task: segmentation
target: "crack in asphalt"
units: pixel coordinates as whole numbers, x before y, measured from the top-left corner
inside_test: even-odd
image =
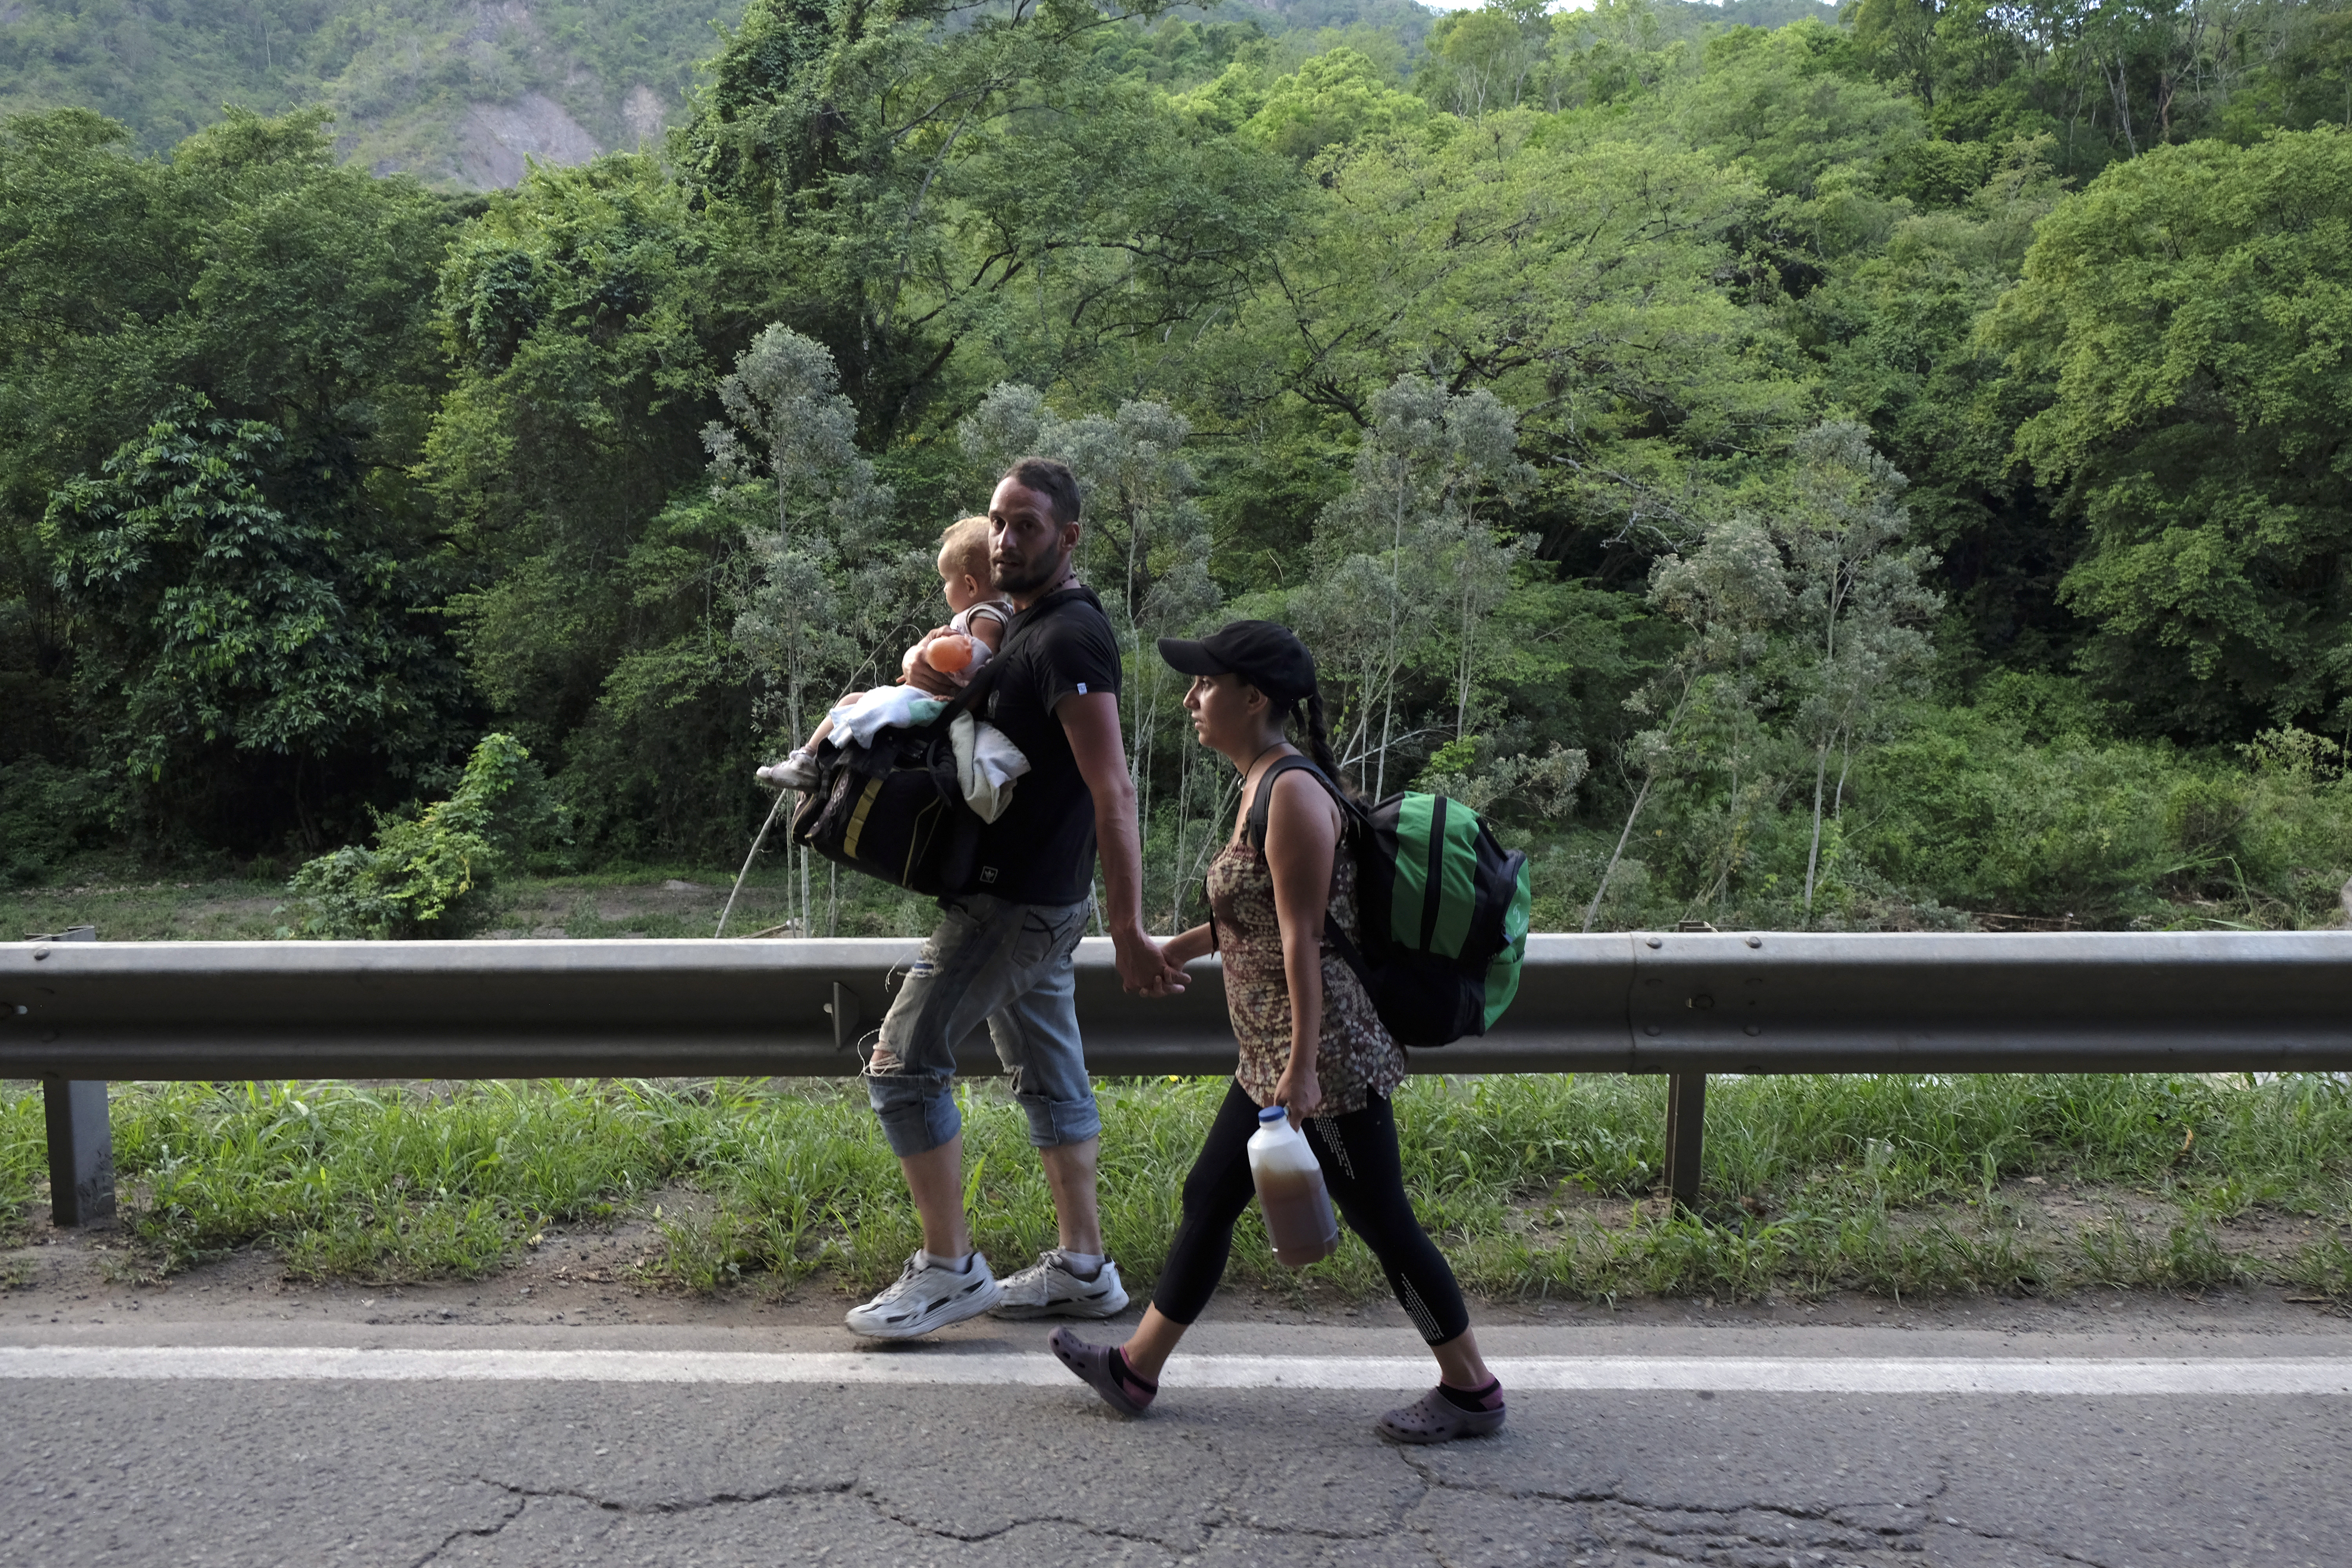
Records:
[[[540,1499],[569,1499],[587,1502],[605,1511],[629,1516],[684,1513],[712,1508],[761,1502],[784,1497],[838,1495],[851,1492],[854,1482],[814,1485],[789,1483],[753,1493],[740,1494],[721,1492],[697,1499],[668,1500],[651,1503],[634,1503],[608,1499],[584,1489],[566,1488],[536,1488],[477,1478],[482,1483],[528,1501]]]
[[[1188,1551],[1157,1536],[1059,1515],[1045,1514],[1013,1518],[1001,1527],[971,1532],[933,1527],[892,1511],[870,1495],[859,1494],[856,1499],[879,1517],[914,1531],[936,1539],[974,1543],[992,1540],[1029,1525],[1060,1525],[1106,1539],[1149,1543],[1179,1556],[1188,1555]]]
[[[1805,1505],[1754,1500],[1734,1504],[1711,1504],[1628,1494],[1622,1487],[1572,1490],[1484,1485],[1435,1473],[1432,1467],[1410,1454],[1402,1456],[1433,1489],[1483,1497],[1543,1500],[1585,1509],[1582,1522],[1590,1549],[1638,1549],[1670,1557],[1691,1557],[1760,1548],[1776,1552],[1794,1552],[1821,1563],[1832,1552],[1864,1554],[1892,1552],[1906,1555],[1925,1552],[1925,1531],[1941,1521],[1927,1510],[1949,1489],[1948,1477],[1923,1495],[1900,1502],[1849,1502],[1832,1505]],[[1786,1523],[1830,1527],[1830,1534],[1815,1530],[1798,1542],[1738,1525],[1742,1514]],[[1888,1524],[1853,1518],[1860,1510],[1916,1510],[1917,1520]],[[1433,1552],[1444,1562],[1433,1527],[1417,1523],[1411,1526],[1432,1541]],[[1612,1521],[1597,1510],[1622,1510],[1625,1517]]]
[[[1937,1516],[1927,1521],[1930,1528],[1937,1527],[1953,1530],[1978,1539],[2028,1546],[2053,1556],[2085,1564],[2087,1568],[2114,1568],[2114,1564],[2085,1555],[2078,1551],[2029,1536],[1981,1528],[1948,1516]]]
[[[1250,1520],[1233,1517],[1209,1523],[1208,1529],[1232,1528],[1270,1537],[1345,1542],[1383,1541],[1392,1537],[1397,1528],[1404,1524],[1403,1515],[1412,1513],[1412,1507],[1401,1510],[1400,1518],[1389,1530],[1381,1531],[1362,1531],[1260,1523]]]
[[[487,1527],[466,1527],[453,1531],[413,1564],[413,1568],[428,1568],[452,1546],[468,1538],[486,1539],[496,1537],[526,1513],[532,1500],[565,1499],[589,1503],[602,1511],[625,1516],[661,1515],[690,1512],[716,1507],[756,1502],[788,1496],[818,1496],[847,1492],[852,1483],[814,1487],[790,1484],[754,1494],[717,1493],[705,1498],[639,1504],[611,1500],[583,1489],[522,1486],[477,1475],[471,1480],[505,1494],[513,1506],[496,1524]]]
[[[855,1480],[821,1485],[789,1484],[752,1493],[717,1493],[703,1497],[638,1504],[613,1499],[584,1489],[523,1485],[478,1476],[469,1479],[505,1494],[512,1508],[493,1525],[454,1530],[413,1566],[428,1568],[460,1541],[494,1539],[526,1513],[532,1501],[567,1500],[583,1502],[604,1512],[635,1518],[667,1516],[794,1497],[847,1496],[880,1519],[931,1539],[972,1544],[992,1540],[1026,1526],[1058,1525],[1097,1538],[1150,1545],[1181,1560],[1195,1556],[1200,1550],[1158,1535],[1054,1513],[1014,1516],[1000,1526],[969,1531],[936,1526],[894,1510]],[[1265,1537],[1353,1542],[1389,1540],[1428,1496],[1431,1479],[1400,1454],[1423,1489],[1413,1497],[1397,1502],[1387,1528],[1358,1531],[1264,1522],[1237,1515],[1225,1500],[1209,1502],[1221,1517],[1202,1520],[1200,1528],[1205,1535],[1227,1529]]]
[[[415,1563],[411,1568],[426,1568],[458,1541],[470,1537],[487,1539],[499,1534],[527,1510],[529,1501],[527,1497],[509,1497],[513,1507],[498,1522],[487,1528],[467,1527],[452,1531]],[[498,1488],[499,1484],[476,1478],[482,1484]]]
[[[870,1494],[858,1491],[855,1480],[824,1485],[790,1484],[752,1493],[717,1493],[703,1497],[639,1504],[614,1500],[581,1489],[529,1487],[477,1477],[476,1481],[508,1494],[515,1506],[493,1526],[457,1529],[417,1562],[414,1568],[426,1568],[454,1544],[467,1538],[486,1539],[497,1536],[525,1513],[532,1500],[571,1500],[587,1503],[604,1512],[632,1518],[684,1515],[715,1508],[746,1505],[788,1498],[847,1497],[882,1519],[925,1536],[964,1543],[981,1543],[1028,1525],[1059,1525],[1104,1538],[1153,1545],[1180,1557],[1190,1554],[1187,1549],[1160,1537],[1055,1514],[1016,1517],[999,1528],[971,1531],[938,1528],[893,1511]]]
[[[1405,1452],[1392,1445],[1385,1445],[1392,1456],[1402,1462],[1411,1479],[1419,1482],[1422,1489],[1415,1496],[1391,1503],[1390,1521],[1385,1531],[1361,1531],[1339,1529],[1318,1529],[1312,1526],[1261,1523],[1236,1514],[1229,1502],[1218,1504],[1225,1524],[1269,1536],[1356,1542],[1389,1539],[1426,1500],[1432,1479]],[[1213,1521],[1207,1528],[1218,1528]]]
[[[1949,1529],[1979,1540],[2024,1546],[2090,1568],[2114,1568],[2103,1560],[2037,1537],[1982,1527],[1934,1510],[1953,1483],[1944,1475],[1932,1489],[1906,1501],[1808,1505],[1754,1500],[1733,1504],[1711,1504],[1629,1493],[1621,1487],[1576,1489],[1481,1484],[1440,1474],[1412,1451],[1391,1450],[1422,1490],[1397,1502],[1387,1529],[1355,1530],[1267,1522],[1238,1515],[1227,1500],[1203,1500],[1219,1516],[1200,1521],[1203,1535],[1229,1530],[1263,1537],[1345,1542],[1391,1540],[1401,1528],[1418,1535],[1434,1561],[1450,1562],[1441,1529],[1412,1518],[1434,1494],[1444,1493],[1571,1505],[1586,1510],[1580,1522],[1585,1550],[1639,1550],[1696,1563],[1758,1549],[1823,1563],[1833,1553],[1924,1553],[1928,1531]],[[614,1500],[583,1489],[528,1486],[475,1477],[474,1481],[503,1494],[510,1508],[495,1523],[454,1530],[413,1565],[428,1568],[461,1541],[494,1539],[524,1516],[533,1500],[573,1500],[625,1517],[667,1516],[791,1498],[848,1497],[881,1519],[929,1538],[974,1545],[1029,1526],[1060,1526],[1091,1537],[1151,1546],[1181,1560],[1200,1550],[1162,1536],[1055,1513],[1024,1514],[983,1531],[936,1526],[895,1510],[854,1480],[820,1484],[791,1483],[751,1493],[721,1493],[643,1503]],[[1797,1525],[1828,1526],[1839,1533],[1792,1540],[1738,1524],[1742,1514]],[[1886,1524],[1853,1518],[1855,1512],[1888,1509],[1916,1510],[1916,1520]],[[1623,1510],[1623,1517],[1611,1521],[1600,1510]]]

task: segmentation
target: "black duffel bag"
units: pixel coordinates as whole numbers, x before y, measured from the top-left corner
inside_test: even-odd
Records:
[[[831,861],[919,894],[939,896],[968,888],[975,867],[982,819],[965,802],[950,733],[955,717],[982,700],[986,668],[932,721],[921,726],[877,730],[870,744],[825,742],[817,754],[818,787],[803,794],[791,822],[791,839]]]

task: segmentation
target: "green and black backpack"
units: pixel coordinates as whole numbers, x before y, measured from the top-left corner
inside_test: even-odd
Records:
[[[1362,981],[1384,1025],[1401,1044],[1427,1047],[1488,1032],[1510,1003],[1518,986],[1531,910],[1531,887],[1524,853],[1505,851],[1475,812],[1442,795],[1402,792],[1367,808],[1343,793],[1306,757],[1280,758],[1266,770],[1250,804],[1245,828],[1248,843],[1263,854],[1272,782],[1293,769],[1307,771],[1329,791],[1347,820],[1347,847],[1357,858],[1360,941],[1327,914],[1327,931],[1333,947]]]

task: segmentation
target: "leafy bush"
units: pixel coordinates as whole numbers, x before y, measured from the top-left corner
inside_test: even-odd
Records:
[[[347,847],[306,863],[289,884],[306,908],[301,934],[324,938],[392,939],[465,936],[486,922],[496,873],[517,863],[537,814],[516,807],[534,805],[528,751],[509,735],[493,732],[477,744],[455,793],[412,818],[379,817],[375,847]]]
[[[26,884],[40,880],[104,825],[100,784],[88,774],[37,756],[24,756],[0,765],[0,880]]]
[[[1864,808],[1851,837],[1860,858],[1903,888],[1965,908],[2163,925],[2186,920],[2283,927],[2336,924],[2337,889],[2352,872],[2352,790],[2335,744],[2295,729],[2268,731],[2236,753],[2113,737],[2084,710],[2056,701],[2073,682],[2011,676],[1974,708],[1922,710],[1913,729],[1870,757],[1857,795]]]

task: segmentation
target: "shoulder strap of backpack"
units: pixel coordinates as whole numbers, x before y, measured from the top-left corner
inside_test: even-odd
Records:
[[[940,716],[940,721],[950,721],[957,714],[969,711],[978,715],[994,684],[993,677],[999,667],[998,659],[992,658],[987,663],[950,702]]]
[[[949,709],[940,718],[950,721],[957,712],[971,711],[977,717],[1005,666],[1016,642],[1021,641],[1042,618],[1033,612],[1052,607],[1066,595],[1080,591],[1074,589],[1051,595],[1005,621],[1006,630],[1002,643],[964,689],[951,701]]]
[[[1331,794],[1336,803],[1340,803],[1343,817],[1348,815],[1346,805],[1337,788],[1309,759],[1298,754],[1276,760],[1261,776],[1249,805],[1244,827],[1245,840],[1252,848],[1263,854],[1267,830],[1273,784],[1285,773],[1302,770],[1307,772]]]
[[[1335,852],[1350,854],[1357,826],[1357,811],[1349,801],[1313,762],[1303,756],[1295,755],[1276,760],[1262,775],[1249,805],[1244,829],[1245,841],[1262,856],[1266,836],[1273,783],[1282,773],[1305,770],[1325,787],[1339,808],[1343,818],[1342,837]],[[1325,934],[1333,948],[1369,991],[1372,990],[1372,974],[1355,941],[1327,910]]]
[[[1013,639],[1008,635],[1004,643],[959,692],[949,701],[949,705],[937,721],[942,730],[960,713],[971,712],[979,717],[1006,662],[1005,657]]]

